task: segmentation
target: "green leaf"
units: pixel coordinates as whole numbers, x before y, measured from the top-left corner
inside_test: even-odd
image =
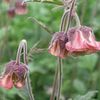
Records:
[[[85,93],[86,89],[86,87],[84,83],[85,82],[80,81],[82,80],[76,79],[75,79],[73,83],[75,90],[79,92],[80,93]]]
[[[96,91],[90,91],[84,95],[80,95],[76,96],[73,100],[93,100],[93,96],[98,92]]]
[[[29,19],[33,22],[35,22],[42,28],[46,31],[51,34],[54,33],[46,26],[48,25],[46,25],[40,21],[39,22],[36,18],[32,17],[27,18]]]

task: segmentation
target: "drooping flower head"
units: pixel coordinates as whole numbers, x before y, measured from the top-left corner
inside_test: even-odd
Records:
[[[14,7],[10,7],[7,12],[9,17],[12,18],[15,16],[15,8]]]
[[[10,89],[14,86],[17,88],[22,88],[25,84],[26,76],[28,72],[27,63],[27,57],[26,59],[27,53],[27,47],[26,40],[22,40],[19,45],[17,53],[16,60],[13,60],[7,63],[5,69],[4,73],[3,74],[2,76],[1,74],[0,81],[0,86],[6,88],[6,89]],[[23,48],[23,58],[24,56],[23,60],[24,58],[24,63],[21,63],[20,60],[22,50]]]
[[[67,34],[68,36],[68,42],[66,44],[66,48],[70,54],[77,55],[88,54],[96,52],[99,50],[100,50],[100,42],[97,42],[95,39],[95,37],[91,28],[84,26],[83,26],[76,28],[77,27],[71,28],[70,28]]]
[[[10,2],[10,0],[4,0],[4,2],[9,4]]]
[[[48,52],[55,56],[57,56],[63,58],[67,55],[67,50],[65,48],[65,43],[67,42],[67,38],[64,33],[65,32],[56,32],[53,37],[52,39],[48,50],[50,51]]]
[[[14,85],[16,88],[20,88],[24,86],[25,85],[25,81],[26,75],[28,70],[26,65],[22,63],[18,64],[19,63],[15,63],[17,62],[13,60],[14,61],[11,61],[8,63],[6,65],[5,71],[0,79],[0,86],[1,86],[7,89],[11,89]]]
[[[24,1],[22,0],[17,0],[15,4],[15,10],[16,14],[20,15],[27,14],[28,10],[27,8],[27,4],[22,2]]]

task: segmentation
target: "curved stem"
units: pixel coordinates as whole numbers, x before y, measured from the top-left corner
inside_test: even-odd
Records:
[[[76,12],[74,16],[76,21],[76,26],[79,27],[81,26],[79,17]]]
[[[26,40],[22,40],[19,45],[16,58],[16,63],[20,63],[21,53],[23,48],[23,52],[24,56],[23,54],[24,64],[28,65],[27,54],[27,41]],[[30,100],[35,100],[33,95],[31,85],[29,75],[29,71],[26,76],[26,82],[27,88],[29,95]]]
[[[16,59],[16,63],[20,63],[21,51],[22,53],[23,46],[23,42],[21,41],[18,48],[17,53]]]
[[[28,71],[26,78],[26,83],[29,94],[30,100],[35,100],[34,97],[33,92],[32,94],[32,89],[29,76],[29,72]],[[24,56],[24,62],[27,66],[28,65],[27,54],[27,41],[26,40],[22,40],[23,44],[23,48]]]
[[[62,6],[64,4],[62,2],[58,1],[59,2],[53,1],[49,1],[45,0],[41,1],[43,0],[24,0],[23,3],[28,2],[36,2],[47,3],[51,4],[58,5]]]
[[[55,97],[55,93],[57,89],[57,94],[56,97],[57,97],[57,100],[60,100],[60,94],[61,94],[61,83],[62,83],[62,59],[60,57],[58,57],[58,66],[57,66],[57,69],[56,72],[55,72],[56,74],[55,74],[54,87],[53,87],[53,92],[51,97],[50,100],[54,100],[54,97]],[[72,13],[75,3],[76,0],[74,0],[72,1],[72,4],[69,11],[69,10],[68,17],[67,17],[67,12],[64,12],[63,16],[62,15],[61,24],[60,24],[60,31],[64,31],[66,35],[70,24],[70,20],[71,20]],[[66,24],[66,20],[67,20],[67,24]],[[65,29],[65,25],[66,25],[66,29]],[[61,53],[60,51],[59,53]],[[57,85],[57,88],[56,88]],[[59,81],[57,82],[57,81]],[[68,18],[68,19],[67,18]]]
[[[68,11],[69,13],[69,9],[67,10],[65,10],[61,19],[60,30],[61,31],[65,31],[66,22]]]
[[[73,0],[72,5],[71,5],[68,17],[66,28],[65,33],[66,35],[70,24],[70,23],[72,16],[73,9],[75,5],[76,0]]]

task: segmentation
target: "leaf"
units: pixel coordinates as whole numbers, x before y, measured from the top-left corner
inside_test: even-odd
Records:
[[[92,100],[94,98],[92,97],[96,95],[95,94],[98,92],[96,91],[89,91],[89,92],[82,96],[80,95],[76,96],[73,100]]]
[[[82,83],[84,82],[78,79],[75,79],[73,83],[75,89],[80,93],[85,93],[86,89],[86,87],[84,83]]]
[[[46,31],[51,34],[54,33],[46,26],[48,25],[46,25],[40,21],[39,22],[36,18],[32,17],[27,18],[29,19],[33,22],[35,22]]]
[[[37,45],[38,45],[40,41],[36,43],[31,47],[33,48],[30,48],[29,52],[27,58],[28,56],[28,62],[30,60],[31,62],[33,55],[34,54],[41,53],[45,51],[46,51],[46,49],[38,48],[37,49]]]

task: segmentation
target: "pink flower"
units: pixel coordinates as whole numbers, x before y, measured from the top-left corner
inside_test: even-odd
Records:
[[[7,12],[8,12],[8,16],[11,18],[13,18],[15,15],[15,8],[14,7],[10,7]]]
[[[53,37],[52,39],[48,50],[49,52],[50,53],[55,56],[57,56],[63,58],[67,55],[67,50],[65,48],[65,43],[67,42],[67,38],[64,33],[65,32],[56,32]]]
[[[27,9],[27,4],[25,3],[21,3],[24,1],[22,0],[17,0],[15,4],[15,10],[16,14],[20,15],[27,14],[28,10]]]
[[[0,78],[0,86],[6,88],[6,89],[10,89],[13,88],[14,85],[16,88],[22,88],[25,84],[26,75],[28,70],[26,65],[22,63],[18,64],[19,63],[15,63],[17,62],[13,60],[14,61],[10,61],[10,62],[6,64],[6,68],[4,73]]]
[[[3,1],[9,4],[10,2],[10,0],[5,0]]]
[[[70,53],[68,54],[78,55],[94,53],[100,50],[100,42],[97,42],[95,39],[95,35],[94,37],[93,32],[91,28],[84,26],[79,27],[81,28],[73,28],[69,29],[68,34],[67,32],[68,36],[68,42],[66,44],[66,50]]]

